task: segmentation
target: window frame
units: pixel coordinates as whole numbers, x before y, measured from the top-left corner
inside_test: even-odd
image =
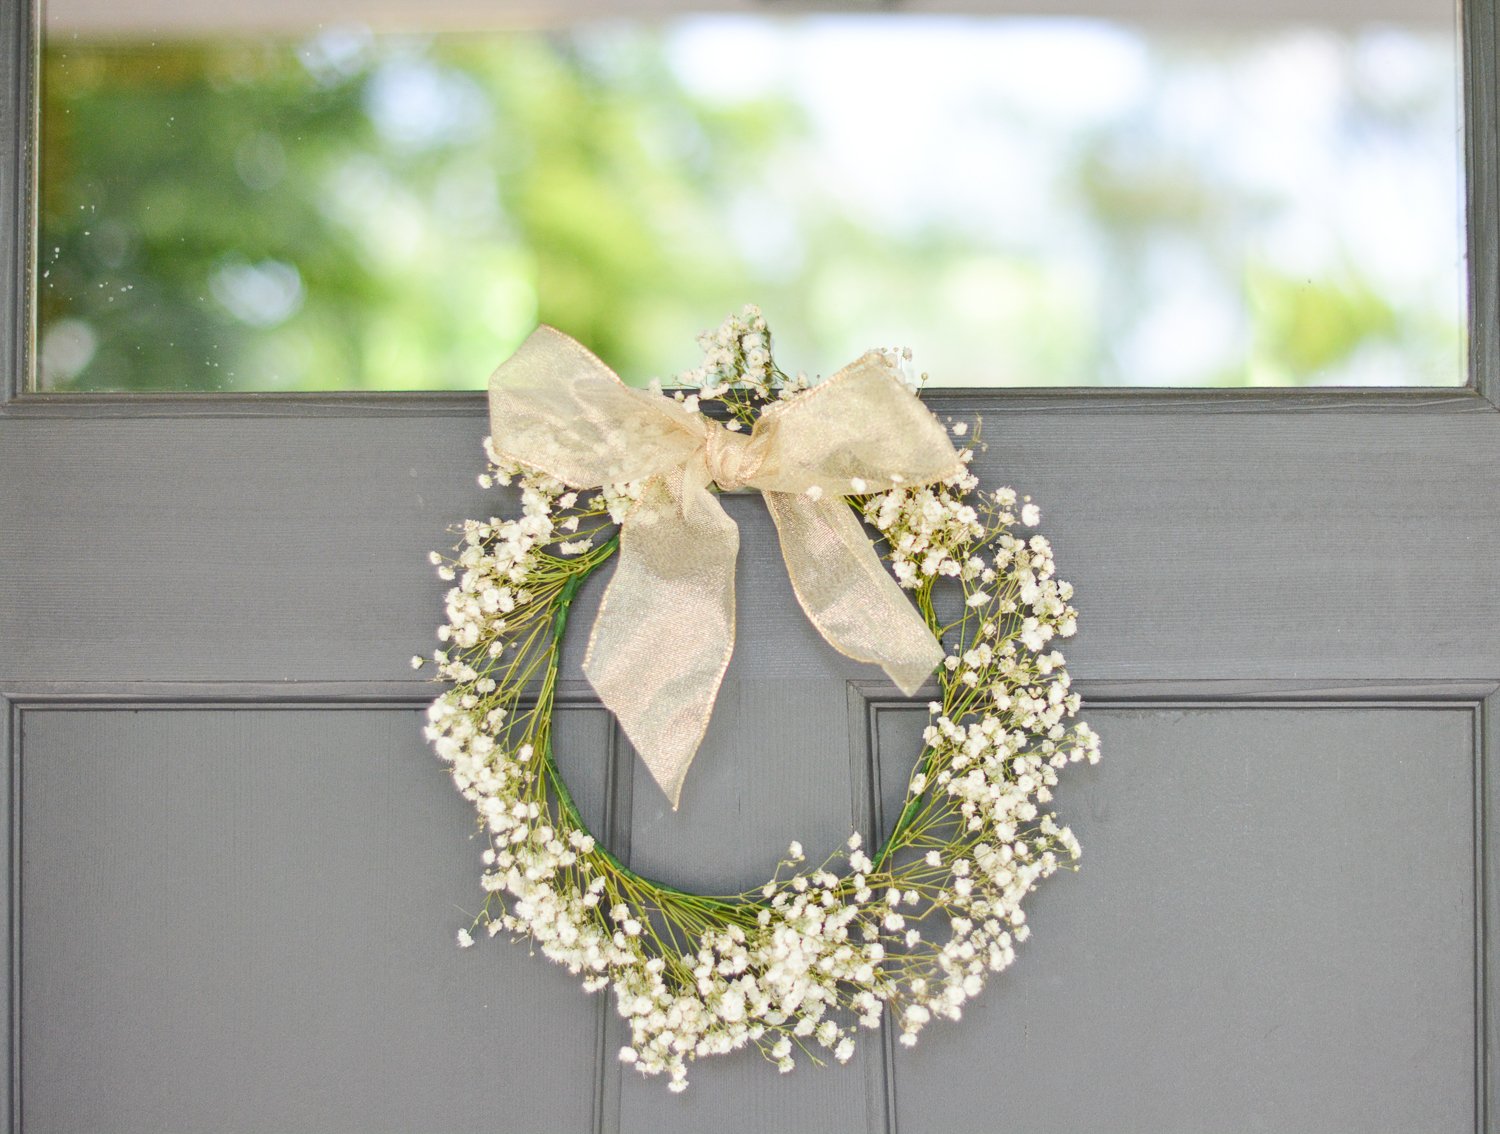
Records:
[[[1202,389],[1146,387],[958,388],[929,391],[934,403],[964,400],[978,394],[999,398],[1006,409],[1154,412],[1168,407],[1277,412],[1338,409],[1495,411],[1500,405],[1500,0],[1457,0],[1464,197],[1467,341],[1466,384],[1461,387],[1354,387]],[[60,393],[34,390],[36,249],[41,0],[23,0],[0,9],[0,46],[9,79],[0,88],[0,138],[8,140],[0,157],[0,204],[6,212],[0,230],[0,293],[6,313],[0,321],[0,363],[6,371],[0,393],[0,416],[86,417],[139,416],[197,417],[204,416],[483,415],[484,391],[316,392]]]
[[[1167,389],[957,389],[933,391],[929,396],[939,406],[973,405],[979,398],[1006,411],[1150,414],[1243,412],[1264,415],[1254,426],[1272,432],[1279,416],[1309,412],[1406,414],[1493,413],[1500,402],[1500,0],[1460,0],[1459,37],[1463,138],[1468,340],[1467,385],[1461,388]],[[0,293],[6,305],[0,320],[0,364],[5,370],[0,396],[0,443],[51,429],[42,419],[86,422],[114,418],[329,418],[426,416],[481,421],[486,410],[483,392],[329,393],[59,394],[29,390],[34,354],[35,203],[36,199],[40,0],[13,0],[0,12],[0,208]],[[1500,698],[1487,684],[1447,686],[1450,696],[1474,701],[1476,747],[1484,753],[1475,765],[1476,943],[1476,1127],[1500,1130],[1500,933],[1495,919],[1500,908],[1500,778],[1497,774]],[[127,683],[111,686],[84,681],[76,688],[32,693],[13,683],[0,688],[0,744],[10,760],[0,794],[10,818],[6,845],[0,852],[9,890],[0,944],[8,969],[7,1003],[0,1007],[9,1066],[0,1084],[0,1126],[19,1130],[19,898],[15,866],[19,845],[17,795],[22,711],[44,703],[113,703],[126,694],[164,705],[183,694],[163,684],[140,689]],[[1482,496],[1491,480],[1480,480],[1470,515],[1493,527],[1493,501]],[[1410,696],[1410,682],[1394,686],[1364,687],[1364,696]],[[1264,683],[1242,684],[1237,695],[1249,700],[1267,697]],[[332,686],[305,685],[300,697],[323,697]],[[226,696],[220,687],[198,691],[199,703]],[[1467,451],[1470,456],[1493,437],[1484,434]]]

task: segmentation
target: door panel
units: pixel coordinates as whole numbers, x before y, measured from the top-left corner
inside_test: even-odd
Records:
[[[1475,710],[1466,704],[1400,703],[1105,708],[1096,700],[1089,717],[1108,740],[1110,758],[1060,786],[1057,807],[1088,835],[1079,872],[1038,890],[1029,920],[1035,931],[1012,969],[968,1009],[961,1025],[934,1031],[914,1050],[896,1049],[896,1128],[905,1134],[988,1130],[1356,1132],[1461,1131],[1474,1129],[1476,1019]],[[917,725],[909,711],[882,713],[879,736],[907,752]],[[887,808],[903,787],[886,782]]]
[[[585,1130],[593,1124],[594,1092],[559,1087],[593,1082],[603,998],[586,998],[567,974],[499,941],[460,951],[453,937],[480,899],[472,816],[420,739],[418,711],[377,706],[334,708],[37,708],[20,714],[21,966],[20,1124],[26,1130],[124,1134],[129,1131],[494,1131],[499,1113],[549,1114],[553,1130]],[[601,752],[612,728],[602,709],[559,711],[559,745],[573,752]],[[568,770],[586,815],[602,820],[604,767],[576,760]]]

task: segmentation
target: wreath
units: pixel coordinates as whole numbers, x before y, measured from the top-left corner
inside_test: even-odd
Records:
[[[1099,756],[1098,735],[1075,717],[1081,703],[1054,642],[1075,632],[1072,586],[1055,578],[1051,546],[1035,528],[1039,509],[1009,487],[983,492],[969,467],[980,437],[958,421],[955,466],[924,484],[850,485],[846,505],[873,533],[877,552],[942,650],[924,743],[893,828],[876,846],[856,830],[831,860],[813,865],[793,841],[771,880],[737,895],[696,894],[636,873],[591,834],[554,760],[552,721],[561,647],[574,600],[583,584],[620,549],[620,529],[649,493],[638,480],[582,491],[535,467],[519,465],[488,437],[481,486],[519,489],[520,515],[467,521],[452,555],[432,554],[440,578],[452,583],[433,661],[446,689],[428,709],[425,732],[464,798],[475,807],[482,840],[484,905],[457,939],[467,948],[479,931],[527,938],[592,992],[611,989],[631,1036],[619,1059],[681,1091],[692,1060],[754,1046],[785,1073],[802,1054],[815,1063],[852,1057],[857,1027],[876,1028],[887,1014],[908,1047],[934,1017],[954,1020],[1030,934],[1022,902],[1040,880],[1078,861],[1079,842],[1047,807],[1063,767]],[[764,318],[751,306],[701,338],[706,360],[678,389],[649,395],[740,432],[820,388],[777,367]],[[883,352],[874,361],[905,370],[910,353]]]

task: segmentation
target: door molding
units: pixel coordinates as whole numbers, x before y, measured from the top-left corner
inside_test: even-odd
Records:
[[[1083,712],[1179,709],[1187,711],[1257,708],[1314,711],[1354,708],[1399,711],[1468,709],[1471,716],[1472,770],[1474,1053],[1474,1130],[1486,1134],[1500,1127],[1500,1009],[1496,991],[1500,978],[1500,934],[1490,932],[1500,906],[1500,838],[1494,833],[1500,810],[1500,682],[1448,681],[1397,683],[1382,682],[1206,681],[1168,680],[1073,682],[1083,697]],[[879,746],[875,739],[876,720],[882,712],[921,710],[922,693],[907,701],[881,681],[850,681],[851,751],[861,739],[867,759],[856,762],[856,790],[864,780],[864,796],[856,801],[856,820],[865,831],[882,829]],[[870,1097],[881,1105],[871,1107],[870,1134],[898,1134],[896,1102],[899,1085],[892,1028],[888,1018],[882,1030],[882,1055],[879,1082],[872,1082]],[[875,1114],[884,1115],[884,1125],[876,1124]]]

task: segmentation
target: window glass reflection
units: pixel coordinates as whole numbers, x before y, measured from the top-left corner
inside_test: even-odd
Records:
[[[825,374],[870,345],[909,344],[937,384],[1001,385],[1460,385],[1463,325],[1457,84],[1453,24],[1260,25],[1213,33],[1085,19],[774,12],[462,34],[385,34],[357,25],[169,39],[52,24],[44,48],[38,289],[38,384],[49,390],[291,390],[475,388],[539,319],[565,328],[639,383],[695,364],[692,336],[747,300],[759,301],[779,334],[778,357]]]

